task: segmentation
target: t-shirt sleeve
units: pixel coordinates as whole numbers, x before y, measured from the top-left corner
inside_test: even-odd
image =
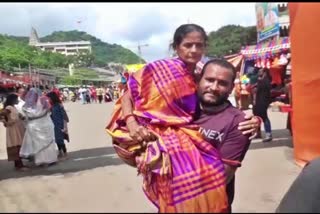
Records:
[[[241,163],[248,149],[250,144],[249,135],[243,135],[241,131],[239,130],[238,129],[238,124],[243,121],[245,120],[243,114],[238,114],[234,119],[231,124],[225,139],[220,149],[220,154],[223,161],[226,164],[238,167],[242,166],[241,165]]]

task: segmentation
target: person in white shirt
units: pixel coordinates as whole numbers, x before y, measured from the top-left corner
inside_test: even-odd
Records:
[[[18,100],[18,104],[15,105],[16,109],[17,109],[19,114],[23,115],[22,107],[25,103],[24,99],[26,92],[26,91],[23,87],[19,87],[17,90]]]
[[[81,87],[79,90],[79,94],[82,104],[86,104],[86,102],[85,95],[87,90],[85,88]]]

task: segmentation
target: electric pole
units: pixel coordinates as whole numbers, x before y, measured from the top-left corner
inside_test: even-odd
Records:
[[[147,47],[150,45],[148,44],[142,44],[141,46],[139,42],[137,47],[138,49],[138,53],[140,58],[140,62],[142,62],[142,52],[141,48],[143,47]]]
[[[150,45],[148,44],[142,44],[142,46],[139,42],[137,46],[127,46],[125,47],[129,49],[132,48],[137,48],[138,50],[138,54],[140,58],[140,63],[142,63],[142,49],[143,47],[147,47]]]

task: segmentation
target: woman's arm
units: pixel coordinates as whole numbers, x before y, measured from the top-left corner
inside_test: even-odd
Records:
[[[63,108],[59,105],[55,105],[54,107],[53,105],[51,117],[55,127],[56,127],[62,130],[64,129],[64,117]]]
[[[121,102],[122,100],[121,104],[123,116],[125,119],[126,125],[129,131],[130,135],[134,142],[138,142],[142,143],[143,141],[147,142],[156,140],[157,138],[155,135],[143,126],[140,125],[137,121],[133,113],[133,102],[129,91],[127,91],[123,96]]]
[[[15,115],[15,111],[10,110],[14,107],[8,106],[7,108],[3,110],[4,116],[4,118],[3,122],[5,127],[13,126],[16,122],[18,119],[19,121],[19,116],[17,115]]]
[[[35,115],[37,116],[29,117],[26,115],[26,119],[29,120],[33,120],[41,118],[47,114],[47,113],[51,110],[47,109],[42,111],[39,113]]]
[[[2,109],[0,112],[0,117],[4,117],[9,115],[11,112],[9,109]]]
[[[61,108],[63,115],[63,119],[68,123],[69,122],[69,118],[67,114],[65,109],[61,103]]]

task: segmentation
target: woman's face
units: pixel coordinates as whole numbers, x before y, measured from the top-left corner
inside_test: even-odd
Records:
[[[186,34],[185,36],[180,44],[176,48],[177,55],[178,55],[180,59],[184,61],[185,63],[195,65],[199,62],[204,54],[205,50],[205,42],[203,37],[201,33],[196,31]]]

